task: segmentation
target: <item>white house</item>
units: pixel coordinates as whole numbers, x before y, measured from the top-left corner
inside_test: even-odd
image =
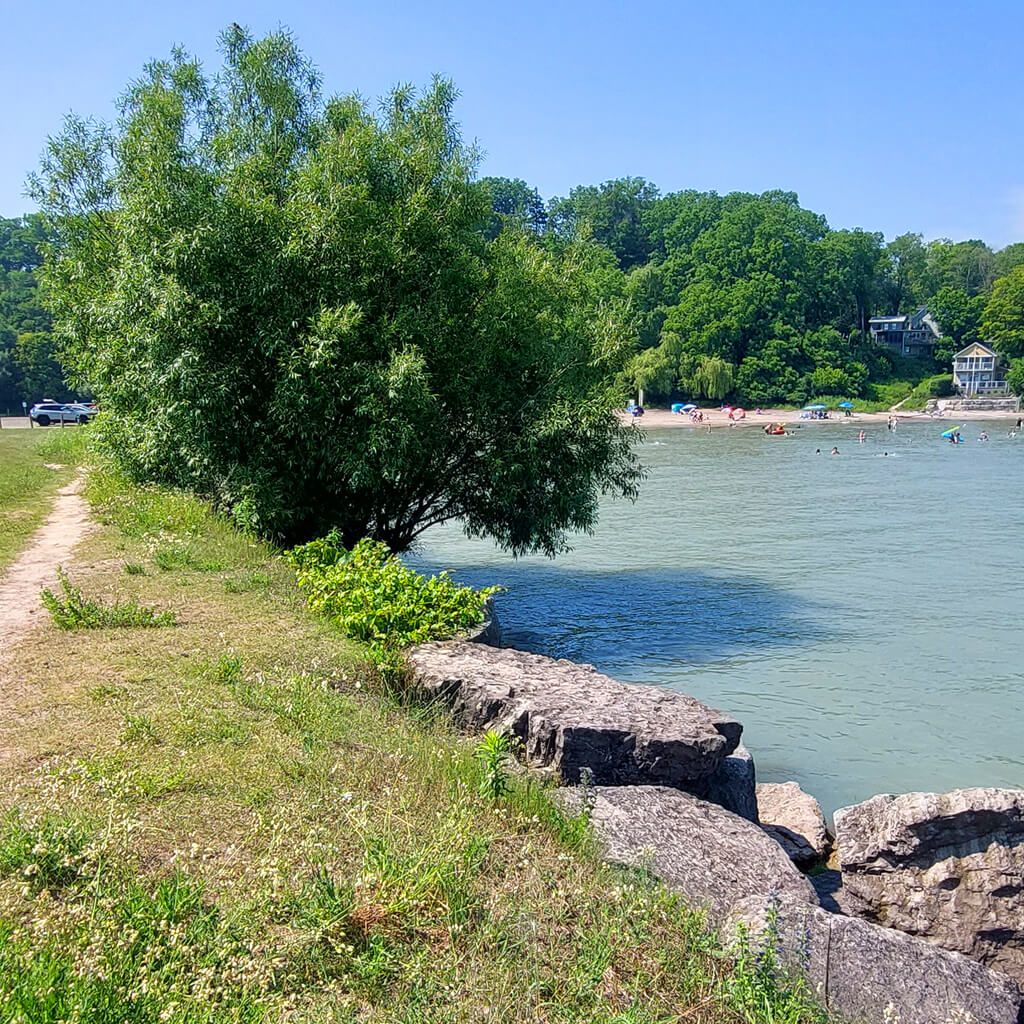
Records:
[[[988,346],[980,342],[974,342],[955,354],[953,362],[953,384],[961,394],[967,397],[995,394],[1005,394],[1007,390],[1007,383],[999,354]]]

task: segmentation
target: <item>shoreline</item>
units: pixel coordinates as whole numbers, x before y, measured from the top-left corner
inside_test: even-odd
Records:
[[[969,410],[935,416],[922,412],[854,412],[849,416],[832,413],[828,419],[800,419],[800,410],[762,409],[760,415],[748,410],[744,420],[730,421],[727,414],[717,407],[699,409],[704,415],[703,423],[693,423],[685,416],[666,409],[645,407],[645,413],[637,425],[640,429],[665,428],[707,429],[728,427],[760,429],[772,422],[782,422],[789,426],[847,425],[852,426],[876,424],[886,424],[893,415],[901,422],[928,422],[952,426],[959,422],[993,420],[1016,422],[1024,413],[1006,410]],[[629,424],[635,420],[628,412],[623,410],[616,413],[620,423]]]

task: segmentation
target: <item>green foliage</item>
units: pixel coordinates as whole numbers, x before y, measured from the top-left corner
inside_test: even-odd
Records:
[[[309,607],[329,620],[351,637],[367,645],[374,662],[383,673],[400,672],[402,652],[414,644],[456,636],[484,623],[486,600],[501,588],[494,587],[477,590],[455,584],[447,573],[427,578],[404,565],[385,545],[365,538],[347,552],[336,531],[324,538],[292,550],[287,556],[296,568],[298,584],[306,594]]]
[[[1006,276],[1016,267],[1024,264],[1024,242],[1018,242],[1007,246],[995,254],[995,279],[1001,278]]]
[[[928,264],[927,271],[930,290],[920,297],[921,301],[944,290],[958,291],[969,297],[976,297],[989,290],[997,274],[997,260],[990,247],[982,241],[976,239],[954,242],[948,239],[938,239],[927,244]]]
[[[0,875],[16,875],[35,890],[54,890],[66,887],[88,878],[95,869],[95,853],[88,830],[79,822],[50,815],[27,819],[14,809],[0,823]]]
[[[893,314],[909,311],[915,304],[923,300],[930,292],[927,282],[928,254],[920,234],[906,233],[899,236],[886,246],[881,287],[884,296],[886,312]]]
[[[47,588],[42,591],[41,600],[56,625],[64,630],[96,629],[126,627],[164,627],[176,625],[176,617],[172,611],[157,612],[153,607],[143,607],[133,602],[117,602],[110,606],[86,598],[80,589],[72,585],[64,571],[59,568],[58,573],[61,590],[60,596]]]
[[[693,379],[697,391],[700,395],[715,400],[721,400],[732,391],[734,366],[718,356],[702,357],[695,371]]]
[[[824,1022],[827,1018],[817,1005],[806,981],[783,963],[778,894],[770,894],[765,909],[765,926],[754,945],[741,925],[733,950],[734,960],[733,969],[726,981],[726,989],[733,1007],[745,1021],[769,1021],[773,1024],[808,1024],[813,1021]],[[801,966],[806,969],[810,961],[810,933],[804,933],[806,948],[795,951],[803,962]]]
[[[1007,375],[1007,384],[1012,394],[1019,397],[1024,396],[1024,358],[1012,360]]]
[[[948,363],[955,352],[972,342],[980,340],[980,325],[986,302],[985,297],[981,295],[971,296],[964,291],[946,286],[939,290],[929,303],[929,307],[944,336],[944,341],[948,336],[949,344],[943,346],[942,353],[936,352],[936,359]]]
[[[480,793],[493,800],[499,800],[508,793],[509,789],[507,764],[511,753],[511,746],[509,736],[489,729],[474,749],[474,755],[481,764],[482,771],[480,783]]]
[[[62,371],[56,361],[51,330],[51,317],[43,307],[39,292],[39,270],[48,236],[41,215],[34,214],[21,218],[0,220],[0,413],[19,412],[22,399],[30,405],[46,396],[62,402],[75,396],[64,383]]]
[[[916,385],[912,382],[904,380],[891,380],[886,382],[872,385],[869,390],[869,395],[880,408],[887,409],[899,403],[908,397]]]
[[[209,495],[247,529],[288,543],[303,542],[338,527],[347,546],[368,535],[402,551],[429,525],[454,518],[514,552],[559,550],[572,531],[593,529],[602,491],[634,496],[641,475],[632,449],[637,439],[613,415],[622,398],[614,383],[633,349],[633,325],[626,304],[608,283],[605,250],[583,241],[548,250],[527,231],[503,231],[489,240],[493,191],[473,180],[478,154],[462,143],[454,117],[455,88],[439,78],[420,94],[400,87],[377,109],[355,96],[324,99],[317,73],[284,31],[256,40],[237,27],[223,36],[224,69],[212,77],[182,51],[150,64],[128,93],[116,126],[71,118],[49,146],[33,190],[55,231],[45,272],[62,358],[77,385],[93,384],[107,414],[96,423],[98,442],[132,478],[170,483]]]
[[[480,178],[480,183],[489,193],[493,213],[486,231],[487,237],[493,239],[507,227],[541,233],[547,224],[547,211],[543,200],[537,191],[522,180],[496,177]]]
[[[1007,276],[996,281],[982,316],[981,331],[986,340],[990,340],[1004,357],[1015,360],[1024,357],[1024,264],[1013,268]]]
[[[253,1024],[264,1020],[263,999],[273,983],[270,970],[241,977],[237,968],[245,952],[235,928],[225,922],[217,908],[204,900],[203,887],[179,873],[150,883],[120,876],[99,861],[86,876],[81,870],[83,857],[66,842],[61,857],[67,864],[50,873],[48,888],[63,887],[72,901],[84,898],[84,882],[90,882],[94,904],[89,913],[59,916],[59,926],[33,931],[0,917],[0,995],[5,1019],[23,1024],[108,1024],[125,1021],[147,1024],[218,1024],[222,1021]],[[35,845],[50,850],[60,849],[61,836],[40,828]],[[29,866],[40,868],[30,879],[35,886],[46,871],[47,854],[34,854]],[[79,839],[76,825],[54,826]],[[0,872],[10,873],[12,868],[0,858]]]
[[[599,186],[581,186],[573,189],[566,199],[552,199],[548,217],[553,230],[564,238],[581,234],[589,235],[613,252],[623,270],[645,263],[651,254],[651,239],[645,220],[658,196],[657,188],[642,178],[625,178],[606,182]]]
[[[952,396],[955,392],[952,378],[952,374],[939,374],[925,379],[916,385],[900,406],[901,410],[909,412],[923,410],[929,401],[933,399]]]
[[[270,577],[265,573],[257,570],[253,570],[241,576],[229,578],[224,581],[224,592],[237,594],[246,593],[264,588],[270,583]]]

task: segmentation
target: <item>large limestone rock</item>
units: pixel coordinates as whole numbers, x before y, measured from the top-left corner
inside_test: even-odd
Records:
[[[1024,791],[975,788],[944,794],[911,793],[896,797],[885,794],[835,813],[837,844],[844,889],[850,890],[878,922],[970,956],[1024,982]]]
[[[735,902],[748,894],[774,890],[806,903],[816,903],[814,891],[775,842],[766,836],[758,826],[716,805],[675,789],[659,786],[627,786],[564,791],[563,802],[576,809],[589,800],[591,825],[604,847],[605,858],[613,863],[645,868],[687,899],[692,906],[706,908],[712,920],[720,920]]]
[[[752,756],[741,742],[732,753],[723,760],[720,767],[714,774],[686,786],[687,791],[703,799],[716,804],[754,823],[758,822],[757,788],[755,766]]]
[[[760,895],[740,900],[727,916],[720,933],[724,942],[734,941],[739,923],[745,927],[757,946],[768,926],[768,907],[773,905],[777,960],[790,969],[803,973],[834,1019],[866,1024],[895,1020],[907,1024],[1023,1024],[1024,1001],[1017,985],[1009,978],[959,954],[946,951],[921,940],[863,920],[832,914],[785,896]]]
[[[597,784],[664,784],[682,788],[714,775],[740,742],[741,724],[687,696],[653,687],[624,684],[596,672],[593,667],[507,649],[496,649],[480,644],[451,642],[420,645],[408,655],[413,684],[448,701],[459,723],[471,731],[494,729],[511,732],[522,740],[529,765],[555,769],[566,783],[578,783],[581,769],[590,769]]]
[[[758,784],[756,790],[758,819],[767,834],[777,841],[798,867],[807,868],[827,860],[831,844],[825,820],[818,802],[794,782]]]

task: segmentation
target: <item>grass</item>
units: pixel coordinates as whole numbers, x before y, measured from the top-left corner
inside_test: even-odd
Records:
[[[509,769],[502,744],[457,735],[437,707],[403,704],[382,692],[359,647],[306,610],[291,569],[272,548],[241,535],[192,497],[153,488],[136,488],[100,468],[91,473],[86,494],[103,526],[88,537],[73,574],[86,602],[160,607],[176,613],[175,629],[103,628],[61,635],[49,625],[11,652],[5,666],[18,715],[0,715],[0,774],[0,1019],[27,1022],[370,1022],[432,1024],[487,1021],[628,1024],[805,1024],[822,1019],[804,994],[723,950],[698,914],[642,873],[615,870],[596,859],[586,818],[562,815],[539,783]],[[186,560],[162,566],[160,552],[176,545],[191,552]]]
[[[59,595],[47,588],[43,590],[41,596],[42,602],[57,627],[65,630],[128,627],[151,627],[174,626],[176,616],[170,611],[159,612],[151,607],[143,607],[133,601],[119,601],[109,605],[85,597],[81,589],[72,585],[63,569],[58,568],[58,575],[61,591]]]
[[[88,431],[72,430],[45,431],[41,430],[8,429],[0,431],[0,571],[13,561],[46,516],[53,494],[74,477],[84,436]]]

